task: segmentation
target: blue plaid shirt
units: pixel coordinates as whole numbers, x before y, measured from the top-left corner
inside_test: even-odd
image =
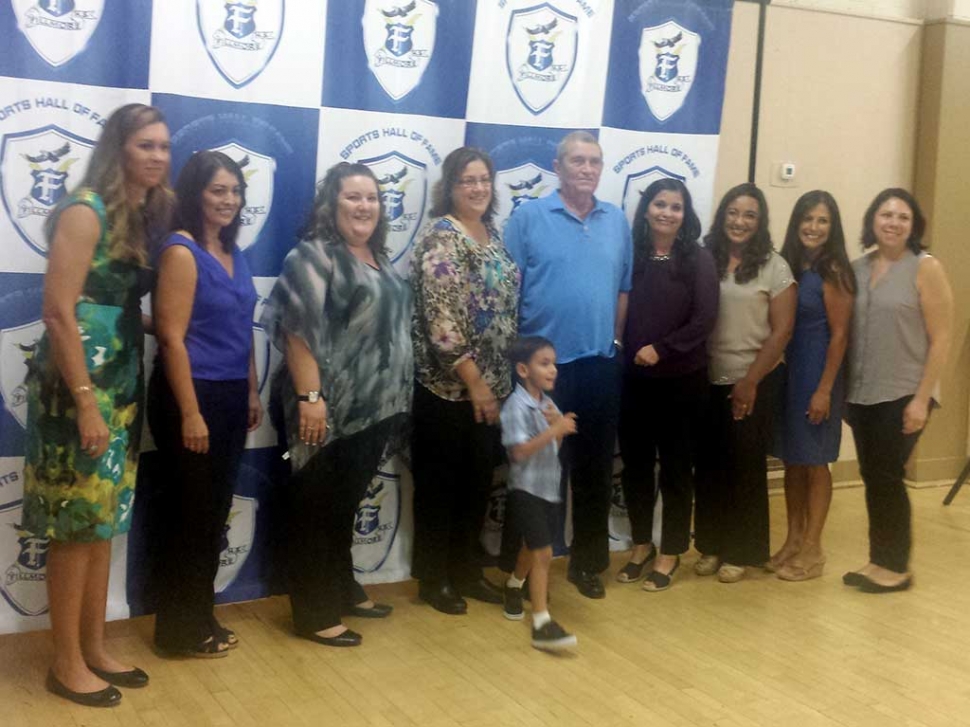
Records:
[[[549,407],[559,412],[553,400],[542,393],[540,401],[536,401],[521,384],[517,385],[501,410],[502,444],[508,449],[528,442],[550,427],[541,410]],[[550,502],[562,502],[560,491],[561,467],[558,456],[559,444],[554,438],[549,444],[529,458],[519,462],[510,462],[509,489],[524,491]]]

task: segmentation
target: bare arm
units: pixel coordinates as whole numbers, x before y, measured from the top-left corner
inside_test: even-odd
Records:
[[[320,391],[321,386],[318,365],[306,342],[301,338],[292,334],[286,334],[285,360],[296,391],[299,395],[311,391]],[[299,436],[304,443],[313,445],[322,444],[326,438],[327,405],[322,396],[315,403],[299,402]]]
[[[554,440],[560,441],[566,436],[576,432],[576,415],[570,412],[561,416],[551,425],[539,434],[528,441],[514,446],[509,449],[509,455],[513,462],[520,462],[533,456]]]
[[[81,449],[97,458],[107,450],[109,431],[98,408],[86,363],[83,345],[78,329],[75,307],[80,296],[93,259],[95,249],[101,234],[100,221],[92,209],[83,205],[74,205],[62,213],[56,227],[48,258],[48,269],[45,277],[42,315],[50,341],[53,360],[68,389],[72,393],[78,412],[78,425]]]
[[[183,445],[192,452],[206,453],[209,446],[207,426],[200,412],[191,373],[191,365],[185,342],[185,338],[191,318],[197,282],[197,271],[193,255],[189,249],[182,245],[173,245],[162,254],[159,263],[159,275],[153,301],[153,316],[156,327],[156,335],[164,364],[166,377],[181,412]]]
[[[258,378],[256,370],[255,355],[255,341],[252,342],[249,360],[248,378],[249,390],[248,417],[248,431],[253,431],[259,427],[262,421],[263,415],[263,409],[259,394]]]
[[[614,336],[615,340],[622,341],[627,319],[629,295],[627,292],[621,292],[618,297],[616,315],[614,329]]]
[[[494,424],[498,422],[500,411],[497,400],[490,388],[483,378],[475,360],[471,358],[465,358],[455,367],[455,371],[468,389],[475,417],[475,421],[480,423],[484,421],[488,424]]]
[[[813,425],[829,418],[831,403],[831,391],[845,356],[848,342],[848,332],[853,308],[854,298],[851,292],[839,286],[824,282],[823,287],[823,297],[830,334],[830,339],[826,354],[825,366],[817,388],[811,398],[807,415]]]
[[[781,357],[793,331],[796,305],[797,301],[795,285],[791,285],[772,299],[769,304],[769,324],[771,332],[744,377],[735,384],[731,394],[734,419],[740,419],[751,414],[754,409],[758,385],[764,377],[774,369]]]
[[[927,257],[920,264],[917,275],[917,289],[929,340],[929,348],[921,380],[913,399],[903,412],[903,432],[907,434],[918,431],[925,426],[932,392],[940,378],[948,356],[952,331],[953,305],[953,294],[943,267],[936,258]]]

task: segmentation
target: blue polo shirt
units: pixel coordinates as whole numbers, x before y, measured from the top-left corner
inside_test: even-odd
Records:
[[[632,244],[630,229],[622,210],[597,198],[593,209],[583,221],[567,209],[558,192],[523,205],[510,217],[504,232],[504,244],[522,272],[519,319],[519,336],[544,336],[553,342],[559,363],[595,356],[612,357],[617,300],[620,293],[631,290]]]

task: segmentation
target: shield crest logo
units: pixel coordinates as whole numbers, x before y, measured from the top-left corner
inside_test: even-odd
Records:
[[[94,141],[78,136],[55,125],[48,125],[40,128],[5,135],[0,146],[0,194],[6,212],[21,238],[39,254],[46,256],[47,243],[43,228],[45,221],[57,203],[81,178],[94,146]]]
[[[214,582],[215,593],[221,593],[234,582],[247,559],[251,550],[255,533],[257,501],[253,498],[234,495],[229,514],[223,530],[222,546],[219,557],[219,567]]]
[[[498,206],[498,217],[500,224],[522,205],[548,195],[558,188],[558,176],[551,171],[530,162],[508,169],[498,170],[493,188]]]
[[[514,89],[523,105],[534,115],[540,114],[553,104],[568,84],[576,64],[578,49],[578,23],[577,18],[564,12],[550,3],[546,2],[538,5],[513,11],[510,16],[506,42],[506,58],[508,73]]]
[[[361,159],[361,163],[371,168],[377,178],[380,192],[383,199],[389,225],[388,244],[390,261],[395,262],[409,250],[423,219],[427,194],[427,168],[425,164],[394,151],[373,158]]]
[[[255,79],[269,64],[278,47],[282,34],[285,15],[285,0],[197,0],[197,22],[202,42],[213,64],[226,81],[235,88],[241,88]]]
[[[670,20],[661,25],[643,28],[639,50],[639,68],[642,93],[653,116],[660,121],[666,121],[682,107],[694,82],[697,69],[701,36]]]
[[[258,241],[259,235],[270,214],[273,202],[276,162],[274,158],[260,154],[237,143],[232,142],[212,150],[224,153],[238,163],[243,173],[246,186],[246,205],[241,212],[241,223],[237,244],[241,250],[246,250]]]
[[[619,455],[614,455],[614,460],[609,521],[609,536],[611,541],[623,543],[628,542],[631,536],[631,529],[622,486],[622,460]]]
[[[508,472],[508,466],[497,467],[493,475],[492,489],[489,496],[480,534],[480,543],[486,552],[496,557],[501,553],[502,535],[506,513]]]
[[[438,5],[430,0],[367,0],[362,16],[363,42],[369,68],[385,92],[395,101],[401,100],[418,85],[433,55],[436,37]]]
[[[641,194],[650,184],[659,179],[666,178],[676,179],[686,183],[686,177],[655,165],[641,171],[627,175],[622,196],[622,208],[632,226],[633,216],[639,203]]]
[[[26,386],[24,382],[27,372],[27,362],[36,343],[44,331],[44,324],[40,319],[21,326],[0,330],[0,387],[5,407],[23,428],[26,424],[27,406]]]
[[[368,486],[364,496],[358,505],[353,526],[353,537],[352,554],[355,572],[363,573],[376,572],[383,564],[387,558],[393,545],[400,522],[401,499],[400,488],[400,474],[393,470],[390,461],[383,464],[375,477]]]
[[[58,67],[71,60],[85,49],[103,14],[104,0],[11,0],[19,28],[39,56],[51,66]]]
[[[38,616],[48,612],[48,602],[46,590],[46,559],[49,546],[49,540],[23,530],[20,526],[22,511],[22,501],[17,501],[0,509],[0,554],[4,554],[4,562],[0,566],[0,593],[13,609],[25,616]]]

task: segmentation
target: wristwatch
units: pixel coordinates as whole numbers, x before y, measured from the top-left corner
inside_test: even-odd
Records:
[[[297,396],[297,401],[304,402],[315,403],[321,399],[319,390],[310,390],[306,394]]]

